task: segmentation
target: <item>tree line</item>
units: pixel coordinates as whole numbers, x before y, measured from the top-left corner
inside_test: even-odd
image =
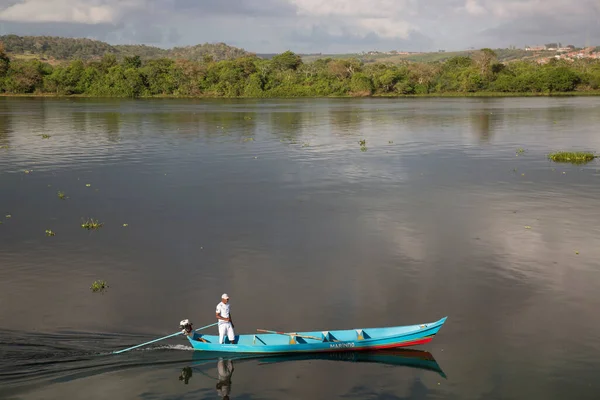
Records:
[[[4,51],[0,51],[0,92],[7,94],[42,94],[126,97],[165,96],[247,97],[298,97],[339,96],[404,95],[488,92],[513,93],[549,93],[600,90],[600,62],[591,60],[566,61],[554,60],[542,65],[531,61],[498,62],[496,54],[491,49],[483,49],[468,57],[454,57],[442,63],[365,64],[355,59],[321,59],[305,64],[297,54],[288,51],[265,60],[252,55],[218,61],[208,55],[199,61],[166,58],[142,60],[140,56],[128,56],[119,61],[114,54],[106,54],[99,60],[89,61],[77,60],[57,66],[37,60],[10,59]]]

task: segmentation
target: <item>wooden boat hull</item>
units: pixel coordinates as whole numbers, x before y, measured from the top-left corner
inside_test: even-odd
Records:
[[[268,333],[254,335],[250,334],[237,336],[232,344],[226,339],[224,344],[219,344],[219,337],[215,335],[206,335],[195,332],[192,336],[187,337],[194,350],[227,353],[263,353],[276,354],[373,350],[389,349],[421,345],[430,342],[439,331],[448,317],[444,317],[437,322],[408,326],[327,331],[303,332],[295,332],[293,336]],[[313,338],[307,338],[302,336],[309,336]]]

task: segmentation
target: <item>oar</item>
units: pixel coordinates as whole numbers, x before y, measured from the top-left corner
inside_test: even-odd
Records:
[[[306,338],[318,340],[322,341],[323,339],[318,337],[305,335],[301,335],[294,333],[287,333],[276,331],[265,330],[261,329],[257,329],[257,331],[261,332],[278,334],[283,335],[293,336]]]
[[[179,332],[160,338],[144,343],[128,348],[121,350],[112,352],[114,353],[112,354],[116,354],[131,350],[145,345],[153,343],[173,337],[182,334],[181,330]],[[196,332],[216,325],[219,323],[217,322],[197,329],[195,330]]]

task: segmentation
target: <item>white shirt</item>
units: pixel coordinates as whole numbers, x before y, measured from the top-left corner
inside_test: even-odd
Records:
[[[229,318],[230,309],[230,305],[229,304],[225,304],[221,302],[217,305],[216,309],[216,313],[221,315],[220,316],[224,318]],[[218,322],[219,325],[228,323],[230,323],[219,319]]]

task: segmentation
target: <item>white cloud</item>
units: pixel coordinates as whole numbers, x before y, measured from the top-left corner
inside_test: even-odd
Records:
[[[411,2],[404,0],[356,0],[352,1],[344,0],[331,0],[327,1],[317,0],[288,0],[297,7],[299,15],[312,16],[339,16],[359,18],[386,18],[398,16],[410,6]]]
[[[548,15],[559,16],[562,14],[567,14],[571,15],[576,14],[585,14],[591,12],[594,7],[597,7],[597,0],[581,0],[569,2],[562,0],[484,0],[484,7],[490,10],[495,16],[503,18],[518,18],[533,15]]]
[[[258,52],[280,51],[287,49],[306,52],[319,51],[345,52],[398,49],[423,51],[440,49],[458,50],[470,47],[521,46],[532,43],[558,41],[581,45],[588,42],[593,45],[600,25],[600,0],[459,0],[159,0],[0,0],[0,16],[4,33],[62,35],[82,37],[97,37],[117,43],[163,43],[168,36],[165,32],[176,30],[180,33],[177,45],[195,44],[206,41],[224,41]],[[163,32],[162,36],[154,34],[159,30]]]
[[[119,21],[126,11],[142,7],[146,4],[146,0],[26,0],[16,3],[10,4],[0,12],[0,20],[22,22],[39,22],[94,24],[111,23],[115,23]]]
[[[368,18],[366,19],[361,19],[357,21],[360,27],[366,33],[373,32],[383,38],[406,38],[409,36],[412,26],[408,23],[404,21],[385,19]]]
[[[487,11],[484,7],[479,4],[478,0],[466,0],[465,7],[466,10],[469,14],[474,15],[481,15],[487,13]]]
[[[352,1],[342,0],[330,0],[326,2],[319,0],[289,0],[297,9],[298,16],[310,23],[316,20],[324,20],[320,26],[332,33],[337,32],[344,28],[356,34],[364,36],[370,33],[374,33],[380,37],[388,39],[397,38],[407,38],[411,30],[416,30],[407,20],[408,15],[414,15],[416,11],[416,2],[409,0],[356,0]]]

